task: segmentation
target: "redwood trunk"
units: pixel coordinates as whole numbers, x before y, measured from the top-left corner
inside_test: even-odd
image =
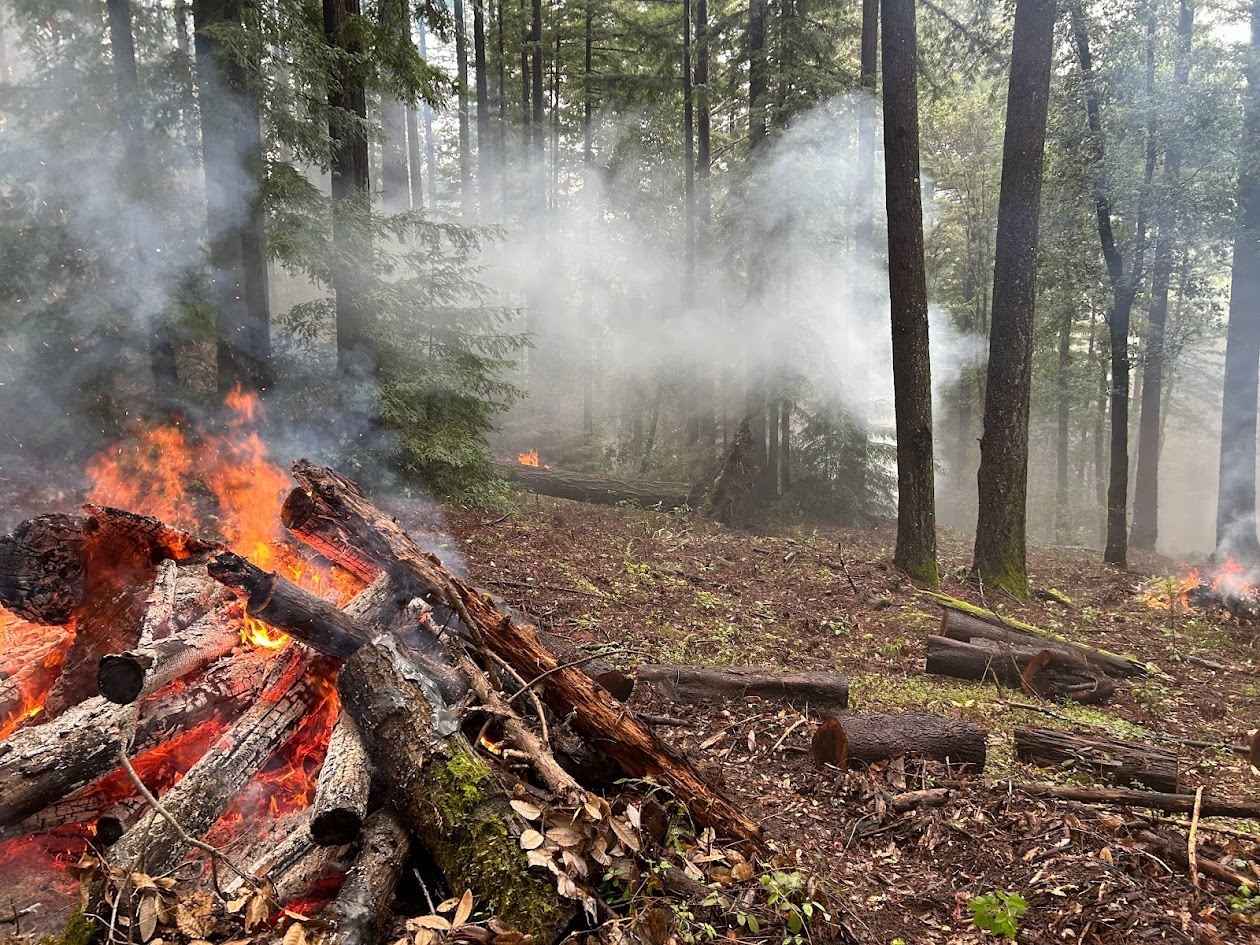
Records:
[[[786,703],[799,709],[825,715],[839,714],[848,708],[848,681],[846,677],[814,672],[782,674],[763,669],[748,667],[716,667],[645,664],[638,667],[633,673],[639,681],[649,683],[671,701],[683,703],[703,703],[741,700],[751,697]]]
[[[895,713],[838,717],[847,747],[847,760],[868,765],[907,756],[959,765],[972,766],[978,772],[983,771],[986,759],[985,733],[974,723],[926,713]]]
[[[1045,698],[1068,699],[1085,704],[1097,704],[1107,701],[1114,693],[1114,683],[1100,671],[1078,659],[1037,646],[1019,646],[982,639],[964,642],[939,636],[928,636],[926,673],[971,680],[993,680],[1000,685],[1023,690],[1029,694]]]

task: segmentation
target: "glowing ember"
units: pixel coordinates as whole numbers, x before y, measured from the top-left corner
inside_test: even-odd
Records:
[[[519,464],[527,466],[538,467],[540,464],[538,451],[535,449],[527,452],[519,453],[517,457]]]

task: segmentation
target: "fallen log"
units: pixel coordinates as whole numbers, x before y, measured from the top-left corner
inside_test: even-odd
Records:
[[[1225,884],[1235,894],[1241,888],[1246,888],[1252,896],[1260,885],[1260,881],[1254,876],[1242,873],[1206,858],[1196,858],[1195,871]],[[1172,862],[1182,869],[1189,870],[1192,866],[1186,844],[1174,841],[1153,831],[1143,831],[1138,834],[1138,838],[1148,845],[1161,858]]]
[[[164,875],[181,863],[190,849],[186,837],[198,838],[206,833],[245,785],[283,743],[319,699],[318,688],[307,674],[312,667],[309,655],[295,647],[283,656],[280,679],[259,696],[248,711],[241,715],[175,786],[159,799],[164,809],[174,818],[175,824],[156,809],[143,816],[109,851],[108,861],[129,873],[137,870],[152,876]]]
[[[0,744],[0,828],[15,824],[84,785],[95,781],[119,767],[117,753],[123,730],[135,715],[135,708],[112,703],[102,697],[92,697],[47,723],[21,730]],[[245,653],[233,659],[221,661],[206,671],[196,685],[158,694],[142,702],[133,742],[133,753],[140,754],[181,731],[215,717],[231,717],[249,705],[272,670],[271,655]]]
[[[337,859],[342,848],[317,845],[309,832],[309,821],[304,821],[280,842],[250,863],[247,870],[249,880],[263,886],[269,883],[276,906],[281,906],[310,889],[329,869]],[[228,898],[236,896],[246,883],[246,877],[236,876],[225,883],[224,890]]]
[[[954,598],[929,592],[919,592],[942,607],[941,636],[964,641],[980,638],[1027,646],[1038,646],[1048,649],[1062,649],[1066,654],[1095,665],[1109,675],[1122,678],[1151,675],[1151,668],[1141,661],[1069,640],[1063,636],[1011,618],[1003,617]]]
[[[926,673],[968,680],[991,680],[1002,686],[1020,689],[1042,698],[1069,699],[1084,704],[1101,704],[1114,694],[1114,683],[1096,668],[1061,651],[1042,648],[1029,638],[1033,646],[1021,646],[980,638],[968,642],[932,635],[927,638]]]
[[[814,745],[815,758],[835,759],[851,768],[854,762],[868,765],[904,757],[912,757],[968,767],[978,773],[983,771],[986,760],[986,743],[984,731],[972,722],[928,713],[891,713],[887,714],[853,715],[828,718],[815,734],[815,740],[827,738],[829,746]],[[845,747],[839,752],[830,746],[837,743]]]
[[[654,664],[642,664],[633,672],[638,681],[651,684],[669,701],[679,703],[705,703],[742,700],[751,697],[786,703],[803,711],[807,709],[823,715],[839,714],[848,708],[848,681],[846,677],[817,672],[781,673],[754,667],[683,666]]]
[[[331,945],[375,945],[393,897],[393,891],[405,865],[410,847],[410,837],[393,810],[386,808],[374,813],[364,826],[362,847],[337,896],[323,914],[333,924],[326,941]]]
[[[371,764],[360,734],[352,718],[343,712],[335,725],[329,740],[324,761],[319,773],[316,792],[310,811],[310,833],[314,842],[322,846],[341,846],[356,840],[363,826],[368,804],[371,778]]]
[[[507,617],[468,584],[446,571],[436,557],[426,553],[394,522],[369,503],[357,485],[333,471],[302,460],[294,464],[294,475],[302,487],[289,496],[282,517],[288,527],[299,524],[293,513],[299,509],[303,524],[322,517],[386,572],[457,613],[476,641],[483,642],[525,679],[535,685],[548,706],[600,749],[616,760],[631,777],[654,779],[670,789],[699,825],[713,828],[719,836],[747,841],[759,849],[765,845],[759,828],[745,813],[706,783],[686,759],[674,751],[628,709],[576,667],[559,662],[543,645],[533,625],[522,619]],[[301,537],[301,527],[293,529]]]
[[[1177,755],[1165,749],[1103,737],[1088,738],[1057,730],[1017,725],[1013,731],[1016,760],[1045,767],[1088,771],[1114,784],[1138,787],[1157,792],[1177,793],[1179,789],[1179,764]]]
[[[336,684],[345,711],[355,719],[379,771],[392,788],[392,801],[407,826],[425,844],[452,889],[471,889],[481,904],[515,930],[534,935],[539,942],[551,942],[575,915],[574,905],[561,900],[549,873],[531,867],[517,840],[527,828],[514,811],[494,773],[458,729],[435,684],[404,653],[392,638],[365,645],[343,664]]]
[[[1009,782],[1008,787],[1034,797],[1045,797],[1085,803],[1121,806],[1180,813],[1193,813],[1195,794],[1173,794],[1118,787],[1107,788],[1067,786],[1048,784]],[[1216,798],[1205,794],[1202,799],[1200,817],[1225,817],[1243,819],[1260,819],[1260,802]]]
[[[644,508],[657,508],[668,511],[688,506],[688,483],[615,478],[497,461],[494,468],[499,475],[530,493],[605,505],[629,504]]]

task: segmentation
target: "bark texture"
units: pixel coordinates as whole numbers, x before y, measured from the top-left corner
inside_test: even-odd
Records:
[[[1085,737],[1051,729],[1016,726],[1014,733],[1015,754],[1018,760],[1035,765],[1088,772],[1118,785],[1138,787],[1153,791],[1177,794],[1180,786],[1178,757],[1174,752],[1151,746],[1103,737]]]
[[[910,576],[934,586],[939,583],[936,555],[936,539],[931,376],[928,337],[928,317],[924,255],[920,168],[916,21],[914,0],[882,0],[883,105],[888,234],[889,270],[898,480],[898,527],[894,562]]]
[[[649,683],[671,701],[682,703],[704,703],[741,700],[751,696],[788,704],[800,709],[826,715],[837,714],[848,709],[848,678],[814,671],[785,674],[752,667],[715,667],[642,664],[633,673],[640,682]]]
[[[532,493],[591,503],[611,505],[622,503],[634,504],[644,508],[658,507],[667,511],[687,506],[689,486],[685,483],[622,479],[501,462],[495,465],[499,474]]]
[[[371,762],[357,726],[349,715],[343,712],[333,730],[327,748],[310,814],[309,831],[314,842],[323,846],[338,846],[353,842],[359,835],[365,820],[371,783]]]
[[[410,848],[410,837],[394,811],[387,808],[374,813],[365,826],[362,847],[336,898],[328,907],[326,914],[333,924],[328,940],[332,945],[374,945],[388,913],[394,889],[405,865]]]
[[[1018,0],[1016,5],[1000,191],[983,433],[978,478],[979,514],[977,521],[973,571],[986,584],[1023,599],[1029,594],[1026,559],[1028,432],[1032,368],[1032,349],[1041,189],[1056,6],[1056,0]]]
[[[976,725],[968,721],[952,719],[927,713],[890,713],[859,716],[847,715],[828,720],[827,725],[836,720],[842,728],[848,761],[871,764],[907,756],[959,765],[971,766],[977,772],[983,771],[986,759],[985,733]]]
[[[939,636],[928,636],[926,673],[960,679],[992,680],[1000,685],[1021,690],[1041,698],[1069,699],[1083,704],[1098,704],[1108,701],[1114,693],[1114,683],[1101,671],[1074,657],[1036,645],[1020,646],[984,639],[963,642]]]

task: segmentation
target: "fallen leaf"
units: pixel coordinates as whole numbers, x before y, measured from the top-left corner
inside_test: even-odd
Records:
[[[543,812],[541,808],[529,802],[521,800],[511,800],[511,806],[516,813],[528,821],[532,821],[540,819]]]
[[[457,927],[462,925],[467,922],[473,911],[473,896],[470,890],[466,890],[460,900],[455,915],[453,922],[453,926]]]
[[[440,931],[447,931],[452,928],[451,924],[445,917],[435,914],[430,914],[414,918],[411,922],[417,929],[428,929]]]
[[[535,830],[530,829],[523,832],[519,840],[521,849],[528,851],[535,850],[543,844],[545,839],[542,834]]]

